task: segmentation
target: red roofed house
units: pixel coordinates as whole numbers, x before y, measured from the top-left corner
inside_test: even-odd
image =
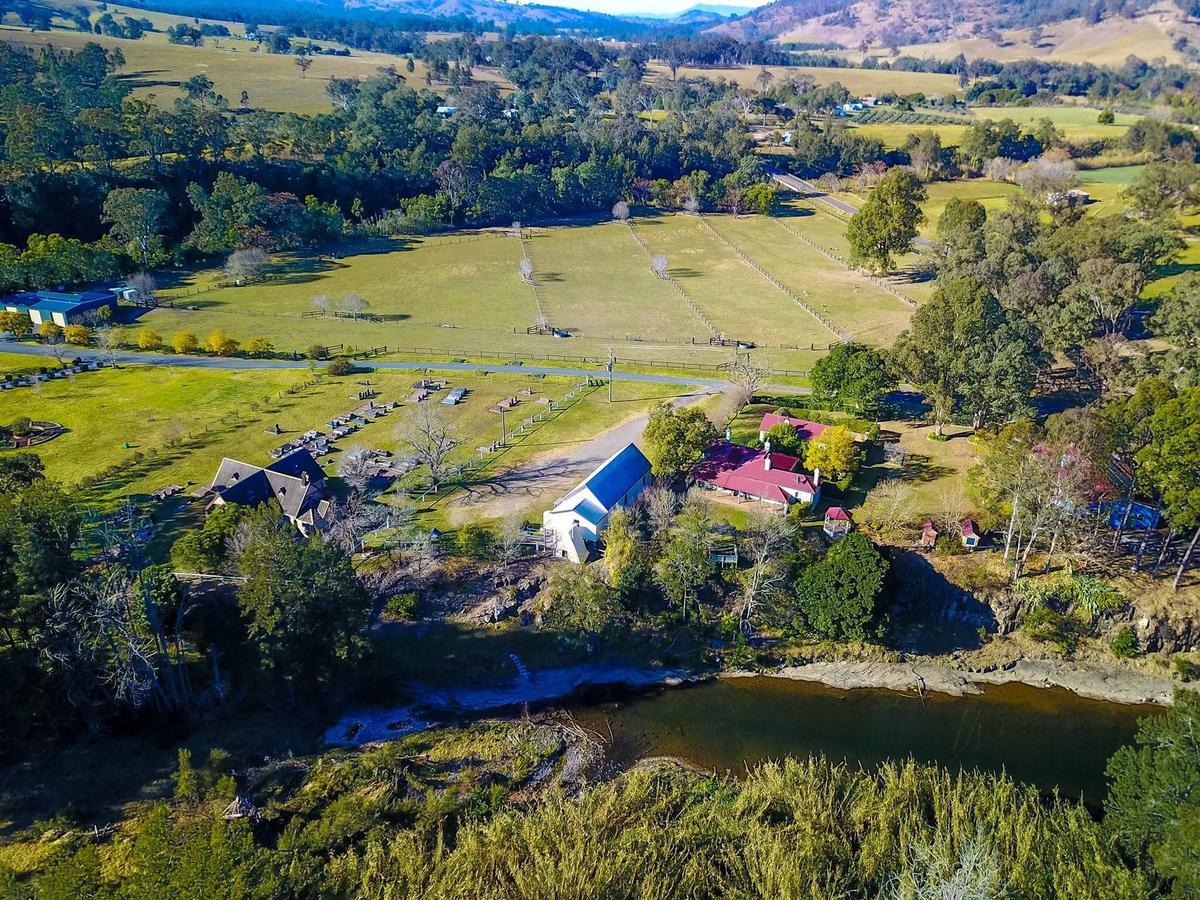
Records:
[[[969,518],[965,518],[960,524],[963,546],[969,550],[974,550],[979,544],[981,539],[981,535],[975,522]]]
[[[719,440],[709,445],[703,458],[691,469],[690,476],[697,484],[745,498],[778,504],[785,508],[797,502],[813,505],[820,501],[820,471],[810,476],[799,470],[799,461],[796,457],[770,451],[769,444],[761,450]]]
[[[843,508],[839,506],[833,506],[828,509],[825,515],[823,529],[824,533],[831,539],[839,538],[849,533],[852,525],[849,513]]]
[[[773,413],[766,413],[763,418],[760,427],[759,439],[761,443],[766,440],[766,435],[773,426],[782,423],[789,424],[796,432],[798,437],[805,441],[810,441],[830,426],[789,417]]]

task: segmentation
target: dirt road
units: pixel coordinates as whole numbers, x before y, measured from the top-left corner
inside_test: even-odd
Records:
[[[494,477],[472,485],[460,492],[447,506],[447,516],[452,526],[470,520],[501,518],[508,514],[549,507],[606,459],[630,442],[639,443],[648,420],[648,413],[639,413],[591,439],[550,449],[515,467],[496,473]],[[714,387],[706,387],[671,399],[675,406],[690,406],[721,391]]]

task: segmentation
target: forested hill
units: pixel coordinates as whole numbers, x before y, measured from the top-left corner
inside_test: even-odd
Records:
[[[1196,17],[1195,0],[1175,0],[1174,8],[1168,3],[1154,4],[1153,0],[1006,0],[997,4],[980,0],[777,0],[743,17],[710,30],[742,39],[770,39],[838,42],[850,48],[861,43],[899,45],[986,36],[1004,29],[1030,29],[1076,19],[1085,25],[1116,17],[1134,18],[1153,7],[1165,16]]]
[[[658,19],[614,16],[585,10],[536,4],[519,4],[502,0],[373,0],[360,4],[350,4],[336,0],[315,0],[305,3],[293,3],[282,0],[132,0],[128,5],[180,15],[239,22],[283,24],[301,21],[338,20],[356,23],[360,27],[384,27],[415,32],[482,32],[499,30],[527,34],[551,34],[568,31],[576,35],[629,40],[697,32],[715,19]]]

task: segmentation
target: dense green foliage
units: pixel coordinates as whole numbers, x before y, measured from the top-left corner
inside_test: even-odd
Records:
[[[801,635],[838,640],[865,640],[868,635],[868,627],[877,616],[876,605],[883,586],[888,564],[867,538],[859,532],[854,532],[835,542],[822,559],[804,570],[796,581],[794,597],[782,599],[777,603],[774,614],[785,622],[788,629]]]
[[[664,404],[651,411],[644,436],[646,454],[651,463],[656,476],[670,478],[679,475],[700,458],[705,448],[716,436],[716,430],[704,412],[695,408],[678,408],[668,404]]]
[[[1150,864],[1173,889],[1173,896],[1189,897],[1200,891],[1200,700],[1195,692],[1187,690],[1177,692],[1174,706],[1164,715],[1143,720],[1134,747],[1120,748],[1107,767],[1111,785],[1105,822],[1126,852],[1140,863]]]
[[[743,781],[703,776],[663,767],[630,773],[571,798],[556,788],[519,807],[506,802],[561,745],[547,728],[514,725],[417,735],[356,753],[331,753],[302,769],[285,765],[262,770],[254,796],[260,821],[222,821],[219,813],[234,795],[222,758],[194,770],[185,759],[173,805],[155,804],[106,841],[93,843],[84,835],[62,843],[33,875],[0,874],[9,896],[172,897],[387,896],[506,898],[586,897],[712,897],[917,896],[1107,898],[1144,898],[1152,885],[1142,870],[1128,866],[1084,808],[1058,800],[1048,800],[1002,776],[954,775],[909,762],[864,772],[818,759],[765,764],[751,770]]]

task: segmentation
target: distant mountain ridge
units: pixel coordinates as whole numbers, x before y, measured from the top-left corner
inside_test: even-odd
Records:
[[[1182,18],[1182,13],[1175,4],[1142,0],[932,0],[776,0],[733,21],[720,23],[709,30],[744,40],[835,42],[851,48],[863,42],[898,46],[998,36],[1004,29],[1034,29],[1075,19],[1085,26],[1118,17],[1131,19],[1153,8]]]

